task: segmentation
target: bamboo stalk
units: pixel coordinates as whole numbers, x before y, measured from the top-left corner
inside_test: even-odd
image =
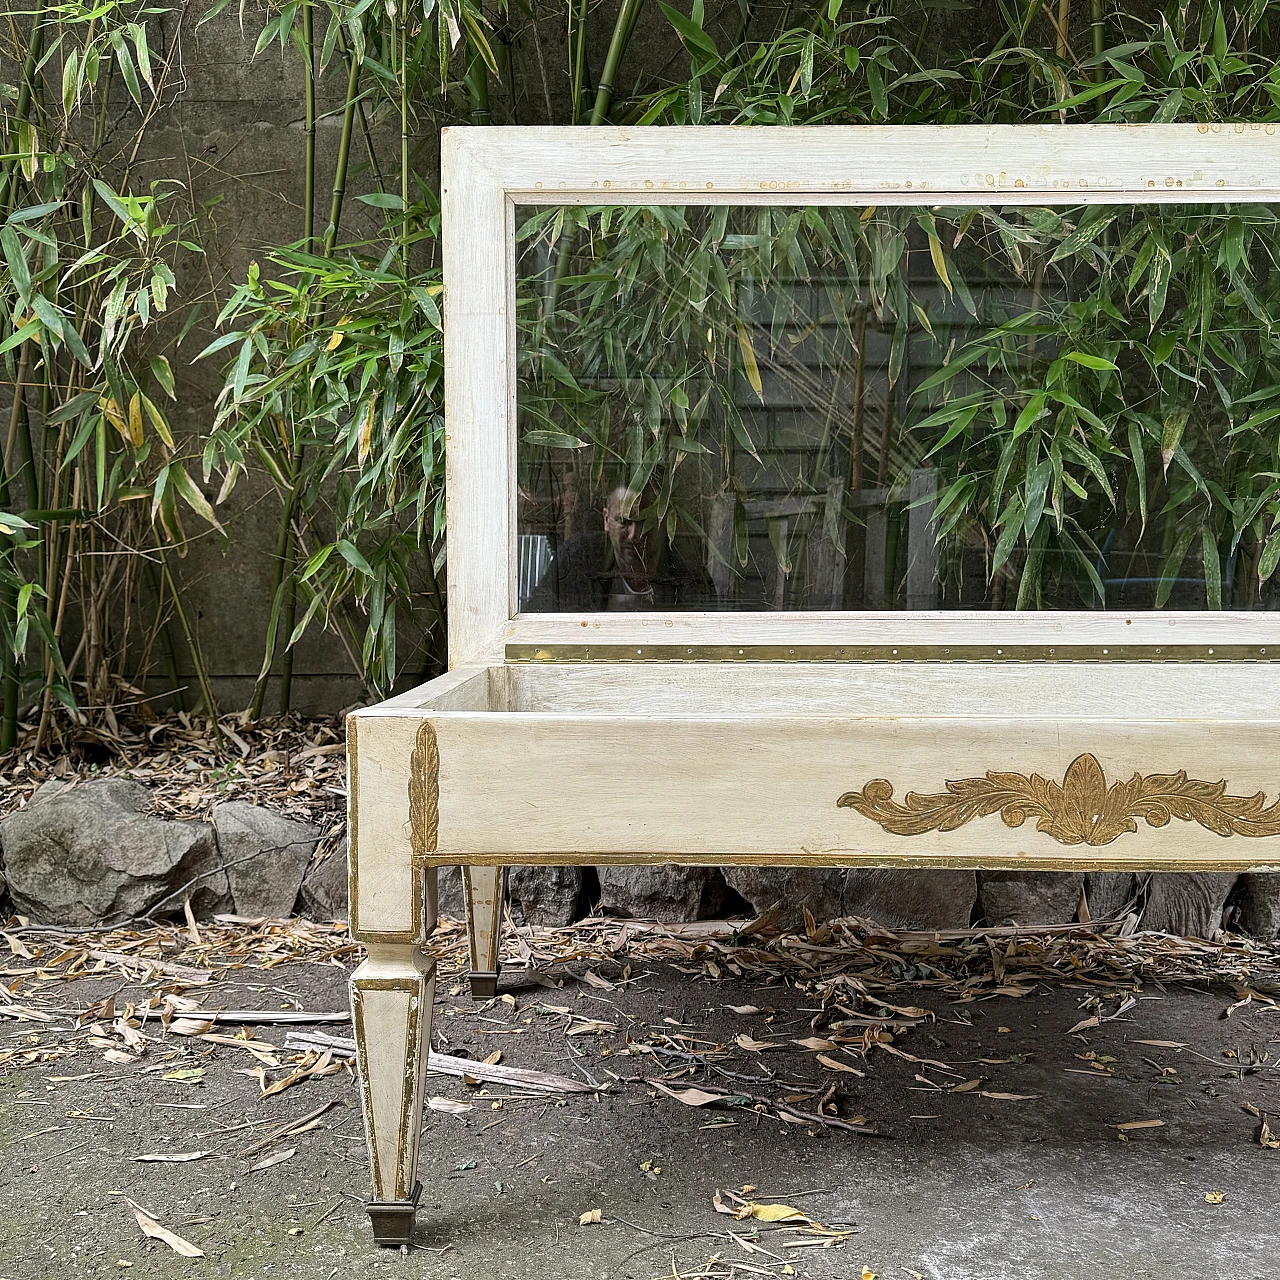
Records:
[[[176,587],[163,545],[158,534],[153,531],[155,544],[159,557],[163,578],[173,601],[173,605],[185,638],[213,736],[220,749],[226,747],[220,726],[217,705],[199,647]]]
[[[302,9],[304,57],[306,63],[304,80],[305,140],[304,201],[303,232],[305,250],[309,253],[313,252],[316,166],[316,82],[313,9],[314,0],[303,0]]]

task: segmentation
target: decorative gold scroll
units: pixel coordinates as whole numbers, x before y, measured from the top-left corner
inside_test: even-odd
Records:
[[[410,763],[409,798],[411,845],[415,860],[421,861],[435,852],[437,845],[439,810],[439,749],[433,725],[429,720],[423,720],[418,729]]]
[[[870,780],[861,790],[843,794],[836,805],[853,809],[897,835],[910,836],[936,831],[953,831],[975,819],[999,813],[1006,826],[1016,828],[1034,816],[1037,830],[1066,845],[1106,846],[1124,833],[1137,833],[1139,817],[1156,829],[1168,825],[1172,818],[1196,824],[1223,837],[1237,835],[1256,837],[1280,835],[1280,799],[1268,807],[1263,791],[1250,796],[1226,795],[1227,781],[1212,783],[1189,778],[1186,772],[1145,776],[1136,773],[1127,781],[1108,784],[1097,758],[1086,752],[1070,763],[1061,785],[1037,774],[990,771],[983,776],[947,782],[945,793],[925,794],[908,792],[902,805],[893,800],[893,786],[885,779]]]

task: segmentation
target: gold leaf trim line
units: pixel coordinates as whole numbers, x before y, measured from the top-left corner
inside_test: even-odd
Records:
[[[418,728],[410,763],[409,798],[411,844],[414,860],[419,863],[435,853],[437,847],[439,812],[439,748],[433,725],[429,720],[423,720]]]
[[[976,819],[999,813],[1006,826],[1016,828],[1035,817],[1037,830],[1066,845],[1101,846],[1138,831],[1139,818],[1155,829],[1167,826],[1173,819],[1193,823],[1220,836],[1264,837],[1280,835],[1280,799],[1268,806],[1263,791],[1250,796],[1229,796],[1225,779],[1214,783],[1189,778],[1185,771],[1145,776],[1135,772],[1129,780],[1108,784],[1102,766],[1092,754],[1084,753],[1070,763],[1061,784],[1036,774],[988,771],[984,776],[946,782],[946,792],[930,794],[908,792],[903,803],[895,802],[893,786],[885,779],[869,780],[861,790],[841,794],[836,805],[856,810],[892,834],[905,836],[953,831]]]

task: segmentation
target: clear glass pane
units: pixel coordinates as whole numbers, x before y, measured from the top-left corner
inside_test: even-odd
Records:
[[[1271,206],[1167,206],[1055,208],[840,208],[650,207],[530,208],[518,211],[518,432],[520,596],[522,610],[1270,609],[1280,601],[1273,573],[1280,555],[1280,361],[1272,317],[1280,314],[1280,225]]]

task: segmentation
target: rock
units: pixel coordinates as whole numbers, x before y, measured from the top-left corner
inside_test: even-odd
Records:
[[[348,918],[348,845],[345,836],[340,844],[307,871],[301,884],[301,898],[305,910],[312,919],[325,922],[344,921]]]
[[[315,826],[283,817],[271,811],[243,801],[229,801],[215,805],[212,813],[218,844],[238,915],[249,917],[285,918],[293,913],[304,876],[320,834]]]
[[[1257,938],[1272,940],[1280,936],[1280,873],[1268,872],[1248,872],[1241,875],[1231,897],[1238,912],[1238,924],[1241,931]]]
[[[673,922],[707,918],[715,914],[723,897],[724,880],[716,868],[697,866],[598,866],[601,909],[616,915]]]
[[[729,866],[722,869],[726,884],[744,898],[757,915],[781,900],[784,909],[777,921],[779,927],[787,930],[804,929],[804,912],[806,907],[816,922],[838,918],[843,912],[843,891],[845,871],[834,868],[783,868],[748,866]]]
[[[1238,878],[1236,873],[1201,872],[1197,873],[1154,873],[1150,877],[1141,923],[1141,929],[1151,930],[1211,940],[1221,927],[1223,911],[1227,899]]]
[[[852,869],[846,873],[842,914],[863,917],[890,929],[964,929],[970,926],[978,893],[976,873],[970,870]]]
[[[579,901],[583,891],[583,869],[577,866],[520,866],[508,868],[508,895],[511,902],[519,905],[526,923],[554,927],[567,925],[577,918]]]
[[[1137,886],[1136,878],[1132,872],[1088,872],[1085,877],[1085,891],[1090,920],[1113,920],[1135,897]]]
[[[158,915],[181,912],[185,885],[197,914],[204,915],[231,907],[213,827],[205,822],[165,820],[145,813],[151,798],[145,786],[125,779],[107,778],[80,783],[54,782],[41,787],[25,808],[10,815],[0,826],[14,910],[36,922],[80,926],[124,922],[159,907]]]
[[[437,880],[438,890],[437,915],[459,921],[466,921],[465,902],[462,885],[461,868],[455,867],[439,867]]]
[[[1067,923],[1076,920],[1084,872],[1035,872],[979,871],[977,875],[980,915],[987,926],[1016,925],[1024,926]]]

